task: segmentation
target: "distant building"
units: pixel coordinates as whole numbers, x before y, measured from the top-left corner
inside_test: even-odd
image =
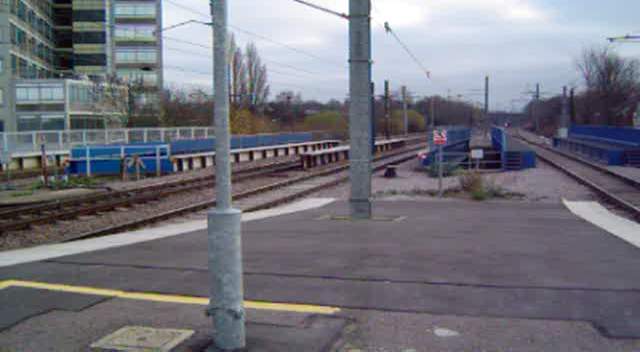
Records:
[[[100,103],[94,100],[105,96],[108,101],[110,93],[124,94],[128,91],[135,92],[135,102],[158,107],[159,95],[163,83],[162,66],[162,39],[157,33],[161,26],[161,0],[0,0],[0,131],[13,131],[51,129],[105,128],[126,120],[126,116],[130,111],[121,106],[114,106],[113,102]],[[90,101],[91,109],[77,109],[82,103],[82,99]],[[115,82],[117,79],[129,86],[129,90],[116,84],[90,82]],[[130,89],[135,84],[136,90]]]

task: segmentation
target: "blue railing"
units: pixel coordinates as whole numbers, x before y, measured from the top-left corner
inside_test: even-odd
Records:
[[[499,151],[501,156],[502,170],[521,170],[536,167],[536,153],[528,147],[507,134],[504,128],[496,126],[492,128],[491,133],[492,146],[494,150]]]
[[[622,146],[640,147],[640,129],[608,126],[582,125],[572,125],[569,130],[569,138],[590,139],[599,140],[603,142],[614,144],[618,144]]]
[[[627,153],[635,151],[640,149],[640,130],[632,128],[606,126],[584,125],[574,125],[570,127],[568,138],[554,138],[553,142],[555,147],[569,150],[571,152],[604,164],[620,166],[624,165],[628,162]]]

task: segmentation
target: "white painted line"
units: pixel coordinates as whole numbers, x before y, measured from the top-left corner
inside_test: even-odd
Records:
[[[175,236],[206,229],[207,225],[207,220],[199,220],[158,227],[138,230],[109,236],[66,243],[47,245],[23,249],[0,252],[0,267],[4,267],[14,265],[57,258],[65,256],[118,247]],[[310,198],[271,209],[244,214],[242,218],[243,222],[253,221],[317,208],[325,206],[336,200],[332,198]]]
[[[454,330],[443,328],[436,327],[434,330],[434,334],[439,337],[443,338],[447,338],[460,336],[460,333]]]
[[[639,248],[640,248],[640,224],[617,215],[609,211],[600,204],[596,202],[582,201],[568,201],[563,198],[563,203],[571,212],[589,222],[601,228],[627,242]]]

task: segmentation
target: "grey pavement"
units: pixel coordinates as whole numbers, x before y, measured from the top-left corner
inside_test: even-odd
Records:
[[[144,326],[159,329],[187,329],[196,332],[190,338],[175,348],[174,352],[193,351],[204,351],[211,346],[211,323],[204,313],[204,306],[112,299],[79,311],[64,309],[56,309],[31,318],[28,323],[16,325],[0,333],[0,351],[55,351],[74,352],[87,351],[91,344],[125,326]],[[325,351],[333,346],[350,320],[341,317],[296,313],[287,313],[247,310],[247,344],[250,351],[270,352],[291,351]],[[33,290],[37,295],[42,292]]]
[[[397,345],[403,332],[412,331],[417,344],[406,349],[427,350],[423,343],[430,343],[429,333],[413,324],[402,324],[402,314],[427,322],[443,317],[474,320],[472,332],[464,342],[441,345],[438,350],[474,350],[474,342],[490,351],[495,347],[516,351],[568,349],[546,347],[573,346],[595,351],[604,346],[608,350],[633,351],[639,349],[640,323],[640,250],[576,217],[560,205],[517,202],[399,201],[375,203],[375,213],[382,220],[355,222],[330,217],[349,213],[347,203],[338,203],[320,209],[242,224],[246,299],[274,302],[317,304],[341,307],[355,313],[357,330],[364,332],[365,340],[379,342],[382,350],[394,351],[388,344]],[[18,279],[136,291],[208,296],[206,232],[200,232],[124,247],[0,269],[0,280]],[[496,332],[495,323],[514,326],[507,335]],[[394,327],[378,322],[389,319],[407,327],[395,331]],[[568,333],[564,338],[548,333],[554,326]],[[377,334],[368,332],[379,328],[384,340],[376,339]],[[504,336],[501,343],[495,342],[487,336]],[[11,334],[0,332],[0,340]],[[395,218],[401,221],[381,221],[388,218]]]

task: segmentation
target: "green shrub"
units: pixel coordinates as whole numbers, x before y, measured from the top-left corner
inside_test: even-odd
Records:
[[[468,171],[459,176],[459,183],[462,190],[470,193],[482,191],[485,191],[484,181],[481,174],[477,172],[472,171]]]
[[[472,191],[471,192],[471,196],[473,200],[479,201],[483,201],[491,197],[490,196],[484,189],[476,189]]]
[[[304,121],[304,128],[307,130],[317,130],[339,132],[345,133],[348,132],[348,121],[346,117],[341,113],[337,111],[326,111],[315,114],[306,117]]]
[[[10,194],[10,197],[15,198],[24,197],[33,195],[34,191],[32,190],[26,190],[28,191],[24,191],[14,192]]]
[[[444,162],[443,165],[443,177],[450,177],[458,175],[460,173],[460,169],[458,165],[453,163],[448,163]],[[429,176],[433,178],[439,178],[439,170],[438,163],[433,163],[425,169]]]

